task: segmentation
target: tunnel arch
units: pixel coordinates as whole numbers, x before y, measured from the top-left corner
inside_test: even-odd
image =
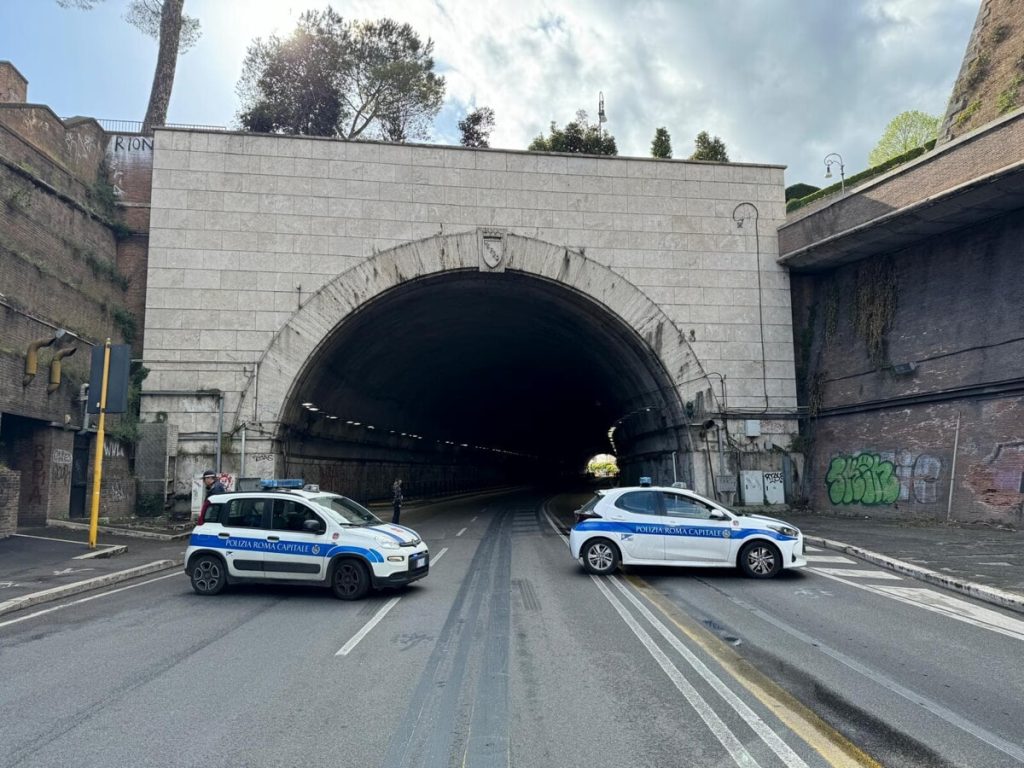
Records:
[[[410,459],[426,450],[462,453],[462,461],[563,460],[568,467],[608,447],[607,430],[614,424],[624,478],[631,463],[638,470],[683,448],[685,416],[681,403],[688,392],[709,386],[699,360],[671,320],[637,287],[584,253],[528,237],[500,233],[500,264],[495,265],[478,230],[412,242],[378,253],[330,281],[304,303],[274,337],[260,360],[259,371],[242,394],[237,422],[251,414],[269,430],[285,453],[319,455],[330,443],[347,445],[348,453],[369,461]]]

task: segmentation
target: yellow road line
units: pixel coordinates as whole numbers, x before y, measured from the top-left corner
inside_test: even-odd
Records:
[[[789,728],[836,768],[882,768],[881,764],[836,730],[795,697],[757,669],[727,644],[694,622],[642,579],[634,575],[626,575],[625,579],[652,605],[686,636],[718,662],[734,679],[754,696]]]

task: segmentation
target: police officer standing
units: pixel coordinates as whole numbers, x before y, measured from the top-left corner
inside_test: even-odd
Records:
[[[402,487],[402,483],[400,479],[395,479],[393,486],[393,514],[392,523],[396,525],[399,524],[401,505],[403,500]]]
[[[203,474],[203,480],[205,487],[205,494],[204,498],[208,499],[212,495],[224,493],[227,491],[219,479],[215,471],[211,469],[207,469]]]

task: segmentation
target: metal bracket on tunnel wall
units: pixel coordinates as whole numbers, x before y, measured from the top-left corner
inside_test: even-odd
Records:
[[[479,257],[479,269],[483,272],[504,272],[507,263],[506,250],[506,230],[500,229],[478,229]]]

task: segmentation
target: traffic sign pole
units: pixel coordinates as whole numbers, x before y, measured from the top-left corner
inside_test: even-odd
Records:
[[[89,534],[89,549],[95,549],[97,544],[100,492],[102,475],[102,463],[104,446],[106,402],[111,349],[111,342],[108,337],[105,343],[102,381],[100,394],[98,423],[94,464],[94,472],[92,498]]]

